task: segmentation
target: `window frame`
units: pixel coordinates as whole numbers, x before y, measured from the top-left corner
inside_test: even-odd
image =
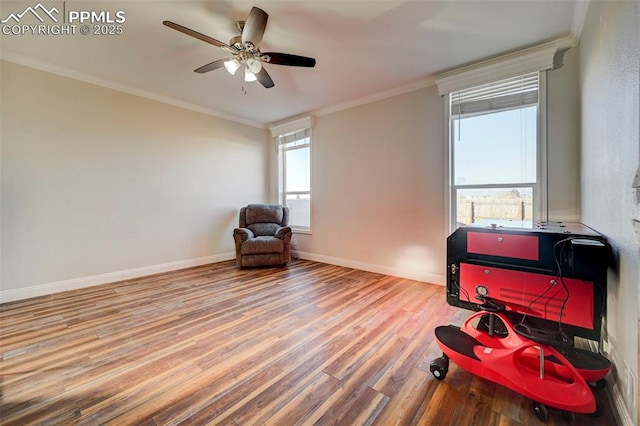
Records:
[[[546,71],[539,71],[538,102],[537,114],[536,169],[536,183],[521,183],[455,185],[455,154],[453,136],[454,121],[451,116],[451,92],[445,94],[444,99],[445,155],[446,191],[445,212],[448,222],[449,232],[454,232],[457,228],[457,191],[461,189],[521,188],[532,188],[533,206],[533,223],[547,221],[548,211],[547,200],[548,196],[547,183],[547,94]],[[503,78],[495,78],[494,81],[499,81]]]
[[[290,221],[289,225],[294,233],[305,234],[312,234],[313,215],[312,178],[312,159],[313,155],[312,130],[310,127],[305,129],[298,129],[298,130],[277,135],[276,140],[278,152],[278,197],[282,205],[287,206],[287,195],[308,195],[309,199],[309,227],[297,225],[291,223],[291,211],[290,214]],[[305,148],[309,149],[309,191],[288,191],[286,187],[287,175],[286,153]],[[282,140],[288,136],[293,135],[304,132],[304,137],[287,142]],[[285,147],[292,142],[302,140],[307,139],[309,141],[302,144],[296,144],[290,147]]]

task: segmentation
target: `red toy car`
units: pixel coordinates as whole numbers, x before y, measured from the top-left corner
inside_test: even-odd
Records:
[[[611,362],[598,354],[573,347],[573,339],[560,333],[532,329],[521,323],[513,325],[504,313],[504,305],[486,297],[482,306],[483,310],[474,314],[460,327],[450,325],[436,327],[435,332],[437,342],[444,355],[431,362],[430,370],[437,380],[443,380],[448,372],[449,358],[462,368],[473,374],[507,387],[533,400],[535,413],[540,420],[547,421],[547,406],[563,409],[572,421],[575,413],[597,413],[597,406],[589,381],[597,387],[604,385],[604,378],[611,368]]]

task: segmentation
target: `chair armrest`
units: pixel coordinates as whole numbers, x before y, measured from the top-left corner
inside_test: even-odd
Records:
[[[285,239],[286,235],[292,233],[292,231],[291,227],[287,226],[283,227],[281,227],[277,229],[274,236],[280,239]]]
[[[234,239],[238,242],[243,242],[251,238],[254,238],[254,234],[250,229],[246,228],[235,228],[234,231]]]

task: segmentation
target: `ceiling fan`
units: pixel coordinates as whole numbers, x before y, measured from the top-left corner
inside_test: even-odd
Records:
[[[275,52],[262,53],[259,48],[267,24],[268,14],[261,9],[253,6],[246,21],[237,21],[236,26],[240,34],[234,37],[226,44],[213,38],[170,21],[163,21],[164,25],[205,42],[212,44],[231,54],[233,56],[214,61],[194,70],[198,73],[204,73],[224,67],[232,75],[241,68],[244,73],[244,80],[248,82],[258,80],[266,89],[275,86],[273,81],[263,66],[263,63],[302,67],[314,67],[316,63],[314,58]]]

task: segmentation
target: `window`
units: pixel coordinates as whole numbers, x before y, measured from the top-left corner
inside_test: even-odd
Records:
[[[531,227],[534,221],[544,220],[545,191],[543,191],[545,154],[541,142],[540,119],[544,74],[534,72],[449,93],[449,166],[451,230],[463,225],[476,223],[495,224],[505,226]]]
[[[290,225],[294,231],[311,232],[311,129],[306,129],[278,136],[280,175],[280,191],[281,203],[289,207],[290,213]]]
[[[576,45],[572,37],[563,37],[433,76],[440,96],[445,96],[446,162],[446,199],[451,232],[462,224],[481,223],[507,224],[514,226],[529,226],[536,222],[547,220],[546,71],[554,68],[557,53]]]

